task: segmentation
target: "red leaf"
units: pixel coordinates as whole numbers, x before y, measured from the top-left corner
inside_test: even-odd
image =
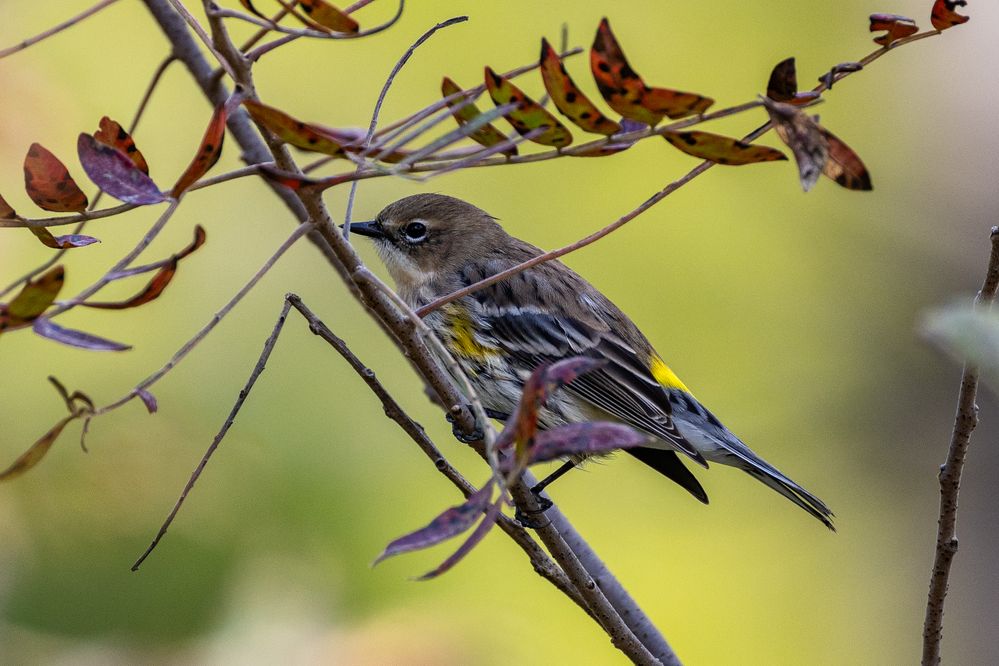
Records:
[[[62,265],[57,265],[36,279],[27,283],[8,305],[0,305],[0,331],[11,328],[23,327],[37,318],[54,302],[64,283],[65,275]]]
[[[604,18],[600,24],[591,51],[591,69],[601,94],[611,107],[623,116],[653,126],[657,124],[665,117],[675,119],[702,113],[713,104],[714,100],[697,94],[647,86],[640,76],[631,68],[610,28],[608,20]]]
[[[68,423],[74,419],[75,415],[70,415],[61,420],[39,439],[9,467],[0,474],[0,481],[10,480],[22,474],[37,465],[46,454]]]
[[[16,219],[17,215],[15,211],[6,201],[1,195],[0,198],[0,219]]]
[[[787,160],[786,156],[778,150],[766,146],[749,144],[736,139],[701,131],[691,131],[687,132],[668,132],[663,135],[664,139],[678,149],[687,154],[722,165],[743,165],[761,162]]]
[[[215,110],[211,118],[195,157],[174,186],[171,192],[172,198],[177,198],[211,169],[220,157],[225,134],[226,119],[228,114],[224,105],[220,105]]]
[[[918,32],[918,27],[912,19],[903,16],[891,14],[873,14],[869,16],[870,24],[869,30],[873,32],[880,31],[886,31],[884,35],[874,38],[874,42],[883,46],[887,46],[896,41]]]
[[[94,138],[102,143],[118,150],[128,157],[139,170],[148,176],[149,172],[148,165],[142,153],[138,150],[132,137],[115,121],[104,115],[100,122],[98,131],[93,134]]]
[[[359,29],[358,23],[348,15],[323,0],[299,0],[298,4],[310,19],[319,25],[337,32],[348,33],[356,33]]]
[[[533,143],[561,148],[572,144],[572,134],[554,116],[530,98],[517,87],[489,67],[485,67],[485,84],[495,105],[498,107],[513,103],[518,105],[504,116],[521,136],[529,134],[534,130],[544,128],[541,134],[532,138]]]
[[[956,13],[955,9],[959,6],[967,6],[966,0],[936,0],[931,11],[931,23],[936,30],[942,31],[957,25],[962,24],[968,21],[969,17]]]
[[[828,158],[823,168],[822,173],[843,187],[853,190],[868,191],[873,189],[870,175],[862,161],[856,153],[836,136],[823,127],[819,126],[828,144]]]
[[[205,243],[206,235],[204,229],[200,225],[195,227],[195,237],[192,243],[181,251],[163,262],[159,270],[143,290],[134,296],[124,301],[108,302],[94,302],[88,301],[80,304],[87,307],[116,310],[138,307],[159,297],[172,280],[176,272],[179,260],[191,254]],[[127,271],[112,276],[116,278],[128,276]]]
[[[85,246],[100,242],[99,239],[86,235],[74,234],[59,236],[55,236],[44,227],[29,227],[30,230],[45,246],[56,249],[68,249]]]
[[[579,89],[567,72],[559,56],[543,37],[541,47],[541,72],[544,83],[553,103],[560,112],[585,131],[609,136],[619,132],[621,128],[620,124],[606,117]]]
[[[448,509],[436,517],[425,527],[410,533],[391,542],[372,564],[377,564],[387,558],[399,554],[429,547],[460,534],[470,528],[482,514],[492,495],[492,480],[474,493],[462,504]]]
[[[74,181],[63,163],[49,151],[36,142],[30,146],[24,161],[25,186],[27,193],[34,203],[45,210],[55,212],[82,212],[86,210],[89,201]]]
[[[165,196],[151,179],[124,153],[115,148],[100,142],[89,134],[81,133],[78,138],[78,154],[82,165],[88,176],[102,191],[124,202],[139,205],[149,205],[159,203],[165,200]]]
[[[344,157],[344,151],[340,142],[326,130],[316,125],[297,120],[279,109],[249,99],[242,102],[244,106],[254,121],[274,134],[283,141],[304,150],[321,153],[337,157]]]
[[[33,331],[39,335],[66,345],[93,351],[122,351],[131,349],[130,345],[123,344],[80,331],[61,327],[48,319],[43,318],[34,320]]]
[[[649,444],[650,438],[623,424],[607,422],[582,422],[565,425],[551,430],[539,432],[529,455],[529,464],[548,461],[567,456],[605,454],[617,449],[625,449]]]
[[[468,135],[473,140],[487,148],[507,141],[507,137],[491,124],[486,124]],[[447,104],[459,126],[463,126],[482,114],[474,103],[463,104],[463,100],[460,98]],[[441,86],[442,96],[446,98],[458,93],[462,90],[452,79],[444,76]],[[516,146],[511,146],[501,151],[507,155],[518,155],[518,150]]]
[[[435,569],[420,576],[417,580],[424,581],[432,579],[446,572],[459,562],[482,540],[495,524],[502,505],[502,497],[488,507],[484,517],[472,534],[461,544],[458,549]]]

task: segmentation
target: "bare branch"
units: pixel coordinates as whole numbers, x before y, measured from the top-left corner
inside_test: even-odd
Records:
[[[980,368],[966,362],[962,375],[954,427],[946,461],[939,471],[940,502],[934,562],[931,573],[923,633],[922,666],[937,666],[940,662],[944,606],[952,563],[958,549],[956,526],[959,493],[962,473],[972,433],[978,422],[978,411],[976,397]],[[976,308],[991,310],[999,282],[999,226],[991,229],[991,249],[987,271],[982,287],[975,299]]]
[[[43,40],[67,29],[116,2],[118,0],[102,0],[95,5],[75,16],[17,44],[7,48],[0,50],[0,59],[25,49]]]

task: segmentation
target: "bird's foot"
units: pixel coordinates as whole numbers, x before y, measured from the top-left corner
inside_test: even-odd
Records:
[[[483,430],[476,424],[475,428],[470,432],[465,432],[456,421],[453,408],[452,413],[448,413],[446,416],[447,421],[452,425],[452,434],[458,441],[467,444],[469,444],[480,441],[485,437]],[[468,409],[466,405],[463,409]]]
[[[531,491],[538,505],[537,509],[522,509],[518,506],[515,512],[515,519],[524,527],[530,529],[538,529],[548,523],[542,521],[544,513],[553,506],[553,502],[549,499],[540,495],[540,492],[532,488]]]

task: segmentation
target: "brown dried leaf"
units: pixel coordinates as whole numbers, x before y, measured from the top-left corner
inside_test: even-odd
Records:
[[[877,37],[872,41],[883,46],[888,46],[897,40],[902,39],[918,32],[918,27],[912,19],[903,16],[891,14],[873,14],[869,16],[870,23],[869,32],[886,31],[883,35]]]
[[[25,185],[27,193],[34,203],[45,210],[55,212],[82,212],[86,210],[89,200],[73,180],[64,164],[54,155],[38,143],[32,143],[24,160],[24,169]]]
[[[473,140],[485,147],[490,147],[507,141],[507,137],[491,124],[486,124],[467,135]],[[452,114],[459,126],[464,126],[479,116],[481,112],[474,103],[463,104],[460,98],[449,103]],[[441,86],[442,96],[446,98],[463,91],[451,78],[444,77]],[[507,155],[518,155],[518,150],[516,146],[511,146],[501,152]]]
[[[190,164],[174,186],[171,192],[171,196],[176,199],[210,170],[217,162],[221,155],[225,134],[226,121],[228,114],[225,105],[220,105],[214,111],[195,156]]]
[[[959,6],[967,6],[966,0],[936,0],[931,11],[931,23],[936,30],[942,31],[957,25],[963,24],[969,20],[968,16],[958,14],[955,10]]]
[[[621,131],[621,125],[605,116],[578,87],[569,75],[557,53],[543,37],[541,45],[541,73],[546,88],[556,108],[584,131],[610,136]]]
[[[541,134],[532,138],[533,143],[561,148],[571,145],[573,139],[571,133],[550,113],[524,94],[520,89],[488,67],[485,67],[485,84],[497,108],[515,102],[516,107],[504,116],[520,135],[526,135],[537,129],[546,128]]]
[[[321,127],[298,120],[280,110],[254,100],[244,100],[243,104],[252,118],[260,125],[266,128],[283,141],[304,150],[325,154],[336,157],[344,157],[344,152],[340,143]]]
[[[0,331],[11,328],[22,327],[28,324],[42,314],[54,302],[64,283],[65,275],[64,269],[60,264],[52,268],[35,280],[28,282],[7,306],[0,306]]]
[[[828,146],[828,158],[823,168],[822,173],[840,185],[850,190],[869,191],[873,189],[870,175],[865,165],[856,153],[836,136],[823,127],[818,126],[825,138]]]
[[[666,141],[686,154],[723,165],[743,165],[761,162],[784,160],[788,158],[780,151],[766,146],[750,144],[737,139],[701,131],[689,131],[687,132],[668,132],[662,135]]]
[[[55,249],[68,249],[81,247],[100,242],[98,239],[90,236],[78,234],[74,234],[59,236],[54,236],[46,227],[29,227],[30,231],[46,246]]]
[[[145,174],[149,175],[149,167],[142,153],[138,150],[132,137],[122,128],[120,124],[104,115],[99,124],[99,130],[92,135],[95,139],[118,150],[128,157],[137,168]]]
[[[352,18],[324,0],[298,0],[298,4],[310,19],[319,25],[337,32],[348,33],[357,33],[360,25]]]
[[[4,198],[0,194],[0,219],[15,219],[18,217],[14,209],[8,204]]]
[[[76,415],[69,415],[62,419],[38,440],[9,467],[0,474],[0,481],[6,481],[14,478],[28,471],[41,461],[68,423],[74,419]]]

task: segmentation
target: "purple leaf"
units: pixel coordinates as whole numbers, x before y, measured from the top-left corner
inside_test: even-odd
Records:
[[[502,505],[503,498],[501,497],[487,509],[485,516],[473,532],[461,545],[458,549],[435,569],[420,576],[416,580],[423,581],[432,579],[446,572],[459,562],[482,540],[495,524]]]
[[[648,444],[651,438],[623,424],[608,422],[583,422],[569,424],[550,430],[539,432],[529,453],[529,463],[532,464],[572,455],[587,455],[608,453],[617,449],[625,449]]]
[[[158,408],[158,404],[154,395],[145,389],[140,388],[136,390],[136,394],[144,404],[150,414],[155,413]]]
[[[59,236],[55,236],[44,227],[31,227],[30,230],[42,243],[48,247],[56,249],[67,249],[81,247],[100,242],[99,239],[90,236],[78,234],[74,234]]]
[[[39,318],[34,321],[33,328],[34,332],[43,337],[71,346],[94,351],[122,351],[131,349],[130,345],[119,343],[77,330],[64,328],[57,325],[47,318]]]
[[[105,145],[87,133],[81,133],[78,139],[78,154],[82,165],[89,178],[102,190],[123,202],[140,205],[146,205],[160,203],[166,198],[153,181],[144,173],[125,155],[115,148]]]
[[[462,504],[448,509],[439,515],[425,527],[392,541],[376,559],[374,565],[391,556],[429,547],[462,533],[471,527],[482,513],[492,494],[492,480],[474,493]]]

